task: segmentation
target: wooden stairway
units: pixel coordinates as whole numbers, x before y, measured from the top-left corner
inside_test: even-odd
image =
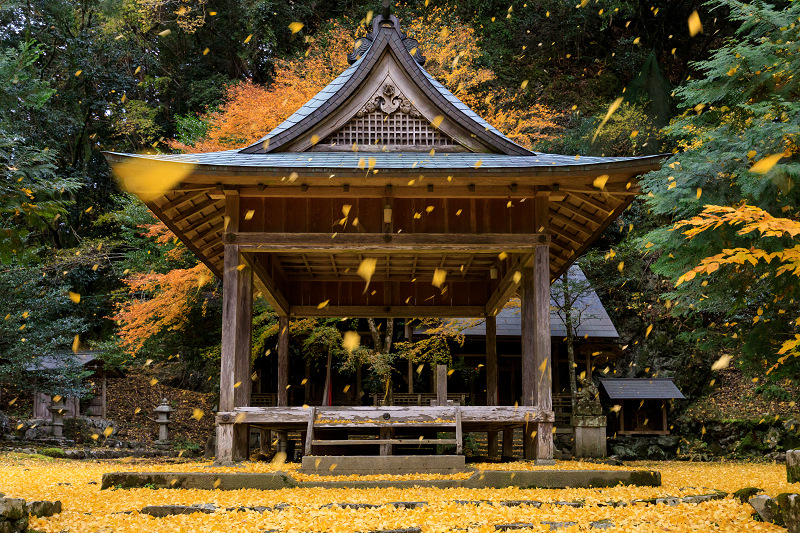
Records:
[[[316,455],[312,452],[318,447],[380,445],[380,455],[393,455],[393,445],[456,445],[456,454],[463,454],[462,446],[463,440],[460,406],[434,407],[410,407],[389,406],[377,409],[371,407],[361,408],[309,407],[308,422],[305,445],[305,455]],[[421,434],[418,439],[407,436],[395,437],[395,433],[414,433],[417,429],[422,433],[431,431],[455,433],[455,438],[426,438]],[[347,430],[348,438],[324,438],[325,430]],[[349,438],[356,435],[362,438]]]

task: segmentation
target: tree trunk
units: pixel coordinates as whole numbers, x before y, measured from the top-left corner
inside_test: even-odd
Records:
[[[565,272],[562,280],[564,303],[564,313],[569,374],[572,414],[576,414],[577,404],[577,385],[576,372],[575,351],[574,347],[575,341],[575,337],[573,329],[572,304],[572,296],[570,293],[568,278],[568,272]]]
[[[325,406],[330,406],[332,402],[331,401],[331,382],[332,374],[331,370],[332,360],[332,352],[329,348],[327,357],[326,376],[323,394],[322,405]]]

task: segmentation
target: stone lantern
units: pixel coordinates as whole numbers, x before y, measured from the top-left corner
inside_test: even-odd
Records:
[[[56,395],[48,408],[52,415],[52,436],[55,438],[63,438],[64,414],[66,406],[62,397]],[[59,401],[54,401],[56,397]]]
[[[158,442],[165,443],[168,441],[168,432],[169,416],[173,409],[168,404],[167,399],[162,399],[162,403],[153,410],[157,416],[156,422],[159,424],[159,435]]]

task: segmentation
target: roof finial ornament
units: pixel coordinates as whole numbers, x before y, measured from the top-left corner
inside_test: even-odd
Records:
[[[395,15],[391,14],[391,0],[382,0],[382,4],[381,13],[372,19],[372,32],[368,35],[358,38],[355,43],[353,52],[347,55],[348,62],[352,64],[359,60],[370,48],[377,37],[381,28],[393,30],[399,34],[405,48],[418,64],[424,65],[425,59],[420,50],[418,41],[408,36],[400,30],[400,26],[399,21]]]

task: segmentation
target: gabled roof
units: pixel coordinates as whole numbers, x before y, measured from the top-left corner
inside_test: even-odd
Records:
[[[600,382],[611,400],[637,399],[641,400],[648,399],[686,399],[675,385],[672,378],[600,378]]]
[[[531,155],[532,152],[513,142],[479,116],[430,75],[419,62],[422,58],[418,51],[418,43],[401,32],[398,19],[392,15],[388,19],[379,14],[373,21],[373,31],[371,35],[356,42],[356,52],[361,55],[350,67],[282,123],[258,141],[240,150],[241,154],[261,154],[285,150],[288,144],[304,135],[311,134],[320,122],[357,94],[367,76],[386,54],[391,54],[395,65],[402,69],[441,112],[441,116],[468,130],[471,135],[497,153],[511,155]],[[432,122],[436,116],[424,117]],[[410,50],[416,52],[412,57]]]
[[[588,336],[589,338],[618,339],[619,335],[595,291],[591,290],[586,292],[576,303],[576,307],[583,309],[583,319],[579,325],[577,333],[579,337]],[[519,308],[507,307],[500,311],[496,317],[496,337],[509,337],[513,338],[521,336],[521,316]],[[553,303],[551,298],[551,314],[550,321],[552,337],[564,337],[566,333],[566,327],[562,318],[553,310]],[[486,336],[486,323],[482,321],[476,325],[463,330],[463,334],[469,336]],[[585,275],[579,267],[573,265],[569,271],[572,279],[585,279]]]

